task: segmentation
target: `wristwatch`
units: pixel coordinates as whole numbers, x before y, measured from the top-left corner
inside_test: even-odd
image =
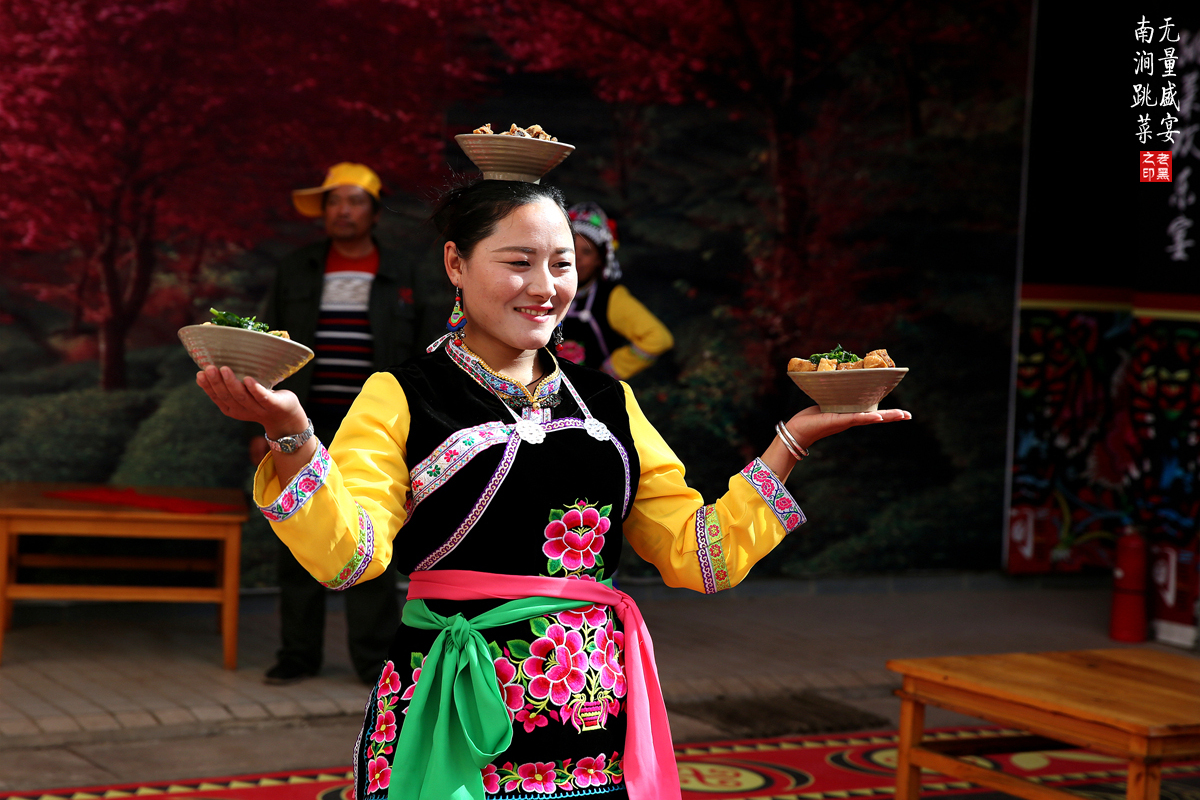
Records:
[[[264,433],[264,436],[271,450],[284,453],[291,453],[295,451],[305,444],[314,434],[314,425],[309,418],[307,427],[302,433],[283,436],[276,440],[272,439]]]

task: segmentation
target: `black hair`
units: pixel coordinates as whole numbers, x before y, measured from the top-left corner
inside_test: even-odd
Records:
[[[437,201],[430,219],[441,236],[454,243],[463,257],[468,258],[476,245],[493,233],[497,224],[518,208],[545,199],[551,200],[562,212],[569,226],[564,195],[557,187],[518,181],[476,180],[448,189]]]

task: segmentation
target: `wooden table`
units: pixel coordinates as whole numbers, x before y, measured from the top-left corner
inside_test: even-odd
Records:
[[[1064,800],[1078,796],[961,760],[960,756],[1080,747],[1122,758],[1128,762],[1127,800],[1158,800],[1162,762],[1200,756],[1200,659],[1146,649],[1122,649],[893,660],[886,667],[903,675],[903,688],[896,693],[902,700],[896,800],[917,800],[922,767],[1030,800]],[[1029,736],[922,743],[926,703],[1029,732]]]
[[[247,517],[243,493],[235,489],[161,488],[139,487],[138,492],[234,506],[241,510],[206,513],[181,513],[128,506],[75,501],[45,496],[44,492],[98,488],[88,484],[0,483],[0,654],[5,630],[11,626],[14,599],[44,599],[175,602],[207,602],[220,604],[219,625],[222,634],[224,668],[236,670],[241,524]],[[74,555],[19,552],[18,543],[21,535],[110,537],[217,541],[218,550],[216,559],[127,556]],[[17,583],[17,569],[22,566],[48,568],[209,571],[215,573],[215,588]]]

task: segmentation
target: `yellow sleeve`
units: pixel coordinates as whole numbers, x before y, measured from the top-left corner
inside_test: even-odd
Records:
[[[260,465],[254,479],[254,500],[278,536],[302,564],[322,585],[339,590],[380,575],[391,560],[392,540],[407,518],[405,506],[411,484],[405,449],[410,419],[406,398],[396,378],[389,373],[372,374],[354,402],[328,450],[321,442],[312,460],[285,486],[281,486],[272,457],[268,456]]]
[[[622,285],[617,285],[610,294],[607,309],[607,321],[614,331],[629,340],[631,344],[617,349],[610,355],[605,370],[619,379],[625,379],[651,365],[660,355],[673,347],[673,336],[664,324],[659,320]]]
[[[628,386],[623,384],[634,443],[641,465],[634,506],[624,527],[624,534],[639,556],[656,566],[667,585],[711,593],[737,585],[755,564],[792,531],[806,521],[803,513],[781,482],[759,458],[730,479],[728,491],[714,503],[706,506],[700,494],[686,485],[684,466],[643,414]]]

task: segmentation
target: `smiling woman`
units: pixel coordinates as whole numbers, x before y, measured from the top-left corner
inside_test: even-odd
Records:
[[[444,259],[448,277],[460,294],[462,310],[469,321],[461,337],[466,346],[499,371],[528,384],[542,373],[536,357],[566,313],[577,288],[573,236],[561,193],[555,188],[531,183],[503,181],[483,181],[447,193],[432,218],[445,240]]]
[[[557,360],[548,345],[578,288],[572,232],[559,191],[539,184],[485,180],[452,190],[440,202],[432,218],[444,237],[444,268],[459,292],[448,333],[424,355],[369,379],[328,449],[311,437],[267,456],[255,477],[254,501],[299,561],[329,588],[341,589],[379,575],[390,562],[411,578],[402,620],[369,703],[354,759],[359,800],[482,800],[553,792],[557,796],[679,800],[680,787],[649,637],[634,601],[612,587],[624,539],[658,568],[667,584],[710,593],[736,585],[762,556],[806,520],[783,481],[811,443],[852,426],[909,418],[902,410],[855,414],[822,414],[810,407],[786,422],[787,444],[779,439],[732,478],[727,492],[710,505],[686,484],[683,465],[643,414],[627,385],[599,371]],[[197,380],[227,415],[262,422],[271,438],[303,431],[308,418],[294,396],[208,368]]]

